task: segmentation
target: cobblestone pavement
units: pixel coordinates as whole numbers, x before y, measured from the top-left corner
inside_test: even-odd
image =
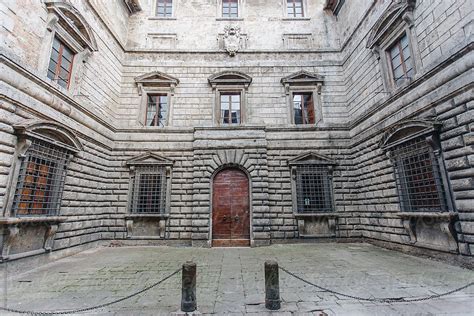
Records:
[[[198,264],[197,293],[199,311],[204,314],[231,315],[253,314],[262,315],[267,313],[264,306],[263,262],[268,259],[276,259],[280,265],[313,282],[345,293],[368,297],[426,296],[451,290],[474,280],[474,271],[426,259],[411,256],[365,244],[349,244],[328,243],[280,245],[257,248],[216,248],[210,249],[155,247],[102,248],[86,251],[19,275],[9,275],[3,264],[2,305],[6,302],[10,308],[41,310],[59,310],[80,308],[103,303],[122,297],[153,283],[177,269],[187,260],[193,260]],[[280,283],[282,302],[282,309],[273,315],[310,315],[321,309],[330,315],[467,315],[474,310],[474,287],[443,298],[417,303],[373,303],[344,298],[318,290],[280,271]],[[103,315],[167,315],[178,310],[180,299],[180,275],[176,275],[158,287],[138,296],[111,306],[84,314]]]

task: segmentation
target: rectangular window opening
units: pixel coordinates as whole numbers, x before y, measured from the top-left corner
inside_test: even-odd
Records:
[[[222,0],[222,17],[227,18],[238,18],[238,10],[239,12],[238,4],[238,0]]]
[[[297,213],[304,213],[331,212],[333,211],[333,203],[332,182],[328,167],[319,165],[303,165],[297,166],[296,175]]]
[[[65,88],[69,87],[72,69],[74,57],[74,53],[72,50],[56,37],[54,37],[53,42],[52,50],[47,74],[48,78],[55,81],[60,85]]]
[[[166,168],[161,166],[144,166],[142,167],[137,167],[133,182],[133,188],[131,208],[131,213],[166,214]]]
[[[293,93],[293,102],[294,124],[298,125],[305,124],[315,124],[316,119],[315,117],[315,113],[313,97],[313,93]]]
[[[300,18],[304,17],[303,2],[303,0],[287,0],[287,13],[288,17],[295,18]]]
[[[412,60],[408,37],[406,34],[403,34],[401,38],[396,41],[387,51],[387,54],[389,58],[389,62],[392,72],[392,78],[396,86],[399,86],[408,79],[412,79],[414,74],[414,70]]]
[[[168,106],[168,96],[165,94],[159,94],[153,95],[151,94],[147,96],[146,120],[146,126],[158,126],[162,127],[166,126],[167,122]]]
[[[220,94],[220,112],[221,118],[220,122],[223,124],[241,124],[241,94],[238,92],[226,92]]]
[[[172,17],[172,15],[173,5],[172,0],[156,0],[156,16],[159,17],[164,18],[168,18]]]

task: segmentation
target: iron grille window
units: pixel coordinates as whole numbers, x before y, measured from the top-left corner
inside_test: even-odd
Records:
[[[222,17],[229,18],[237,18],[238,16],[238,0],[223,0],[222,5]]]
[[[73,51],[57,38],[55,37],[53,41],[53,45],[47,75],[51,79],[57,81],[58,84],[65,88],[69,87],[71,73],[73,64],[74,56]]]
[[[131,209],[131,213],[143,213],[162,214],[166,213],[166,187],[167,183],[166,176],[166,168],[161,166],[139,166],[136,170],[133,180],[133,187]]]
[[[160,126],[162,127],[166,125],[166,121],[168,109],[168,95],[148,95],[147,105],[146,118],[146,126]]]
[[[287,0],[287,11],[288,17],[296,18],[300,17],[304,17],[303,4],[303,0]]]
[[[52,216],[57,215],[59,211],[66,173],[69,154],[67,150],[49,143],[45,141],[34,139],[22,160],[19,173],[19,179],[15,193],[13,207],[14,213],[18,216],[51,215]]]
[[[414,70],[411,55],[408,37],[405,33],[396,43],[389,48],[388,53],[392,72],[393,80],[397,86],[403,83],[405,79],[411,79],[414,75]]]
[[[233,93],[222,93],[220,96],[221,121],[222,124],[241,124],[241,96],[239,92]]]
[[[301,165],[296,168],[297,213],[304,213],[329,212],[333,211],[332,176],[328,167],[319,165]]]
[[[293,96],[294,118],[294,124],[315,124],[315,114],[313,97],[312,93],[294,93]]]
[[[418,138],[397,146],[391,153],[392,158],[394,162],[396,181],[399,194],[402,211],[445,211],[448,209],[444,186],[438,162],[431,147],[423,138]]]
[[[157,0],[156,5],[156,15],[159,17],[172,17],[172,11],[173,7],[172,0]]]

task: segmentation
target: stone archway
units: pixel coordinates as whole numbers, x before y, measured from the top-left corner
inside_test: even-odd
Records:
[[[218,247],[223,246],[231,247],[234,246],[250,246],[250,203],[249,180],[246,174],[242,171],[236,168],[228,168],[222,170],[216,174],[213,180],[212,209],[212,246]]]

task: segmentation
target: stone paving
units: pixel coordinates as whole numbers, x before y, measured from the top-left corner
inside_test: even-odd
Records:
[[[367,297],[426,296],[451,290],[474,280],[474,271],[365,244],[318,243],[306,244],[276,245],[258,248],[211,248],[134,247],[100,248],[83,252],[19,275],[9,275],[3,264],[3,285],[1,291],[2,304],[8,303],[10,308],[41,310],[60,310],[80,308],[103,303],[120,298],[155,282],[177,269],[187,260],[193,260],[198,264],[197,293],[199,311],[204,314],[229,315],[247,314],[260,315],[268,314],[264,306],[263,262],[268,259],[277,260],[280,265],[317,284],[350,294]],[[330,315],[469,315],[474,309],[474,286],[444,298],[414,303],[375,303],[346,298],[320,291],[280,271],[280,283],[282,302],[281,310],[271,315],[311,315],[322,309]],[[180,301],[180,275],[176,275],[158,287],[136,297],[105,308],[84,314],[95,315],[167,315],[178,310]]]

